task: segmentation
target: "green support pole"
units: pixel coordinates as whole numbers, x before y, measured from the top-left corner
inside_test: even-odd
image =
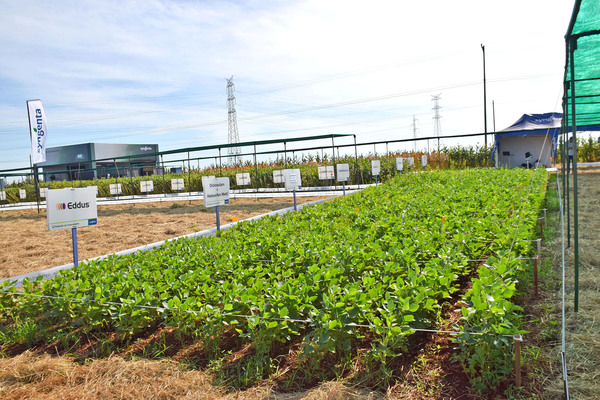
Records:
[[[189,151],[187,152],[188,158],[188,185],[189,195],[191,199],[192,186],[191,177],[191,166],[190,157],[190,153]]]
[[[160,162],[162,165],[161,171],[162,173],[162,188],[164,196],[166,197],[167,193],[167,190],[165,182],[165,172],[164,159],[163,155],[160,155]]]
[[[256,191],[258,193],[259,184],[258,181],[258,173],[257,158],[256,149],[256,145],[254,145],[254,152],[253,157],[254,155],[255,174],[255,180],[254,178]]]
[[[354,133],[353,137],[354,137],[355,157],[355,166],[356,180],[356,184],[359,185],[360,185],[360,178],[362,174],[360,174],[360,169],[358,161],[357,145],[356,136]],[[358,186],[359,188],[361,187],[359,186]]]
[[[577,144],[576,100],[575,89],[575,79],[574,54],[577,47],[577,39],[573,37],[569,46],[570,52],[571,92],[571,114],[572,126],[573,148],[573,198],[574,202],[573,206],[574,214],[573,218],[574,220],[574,270],[575,274],[574,281],[575,290],[574,295],[574,311],[578,313],[579,293],[578,287],[579,281],[579,273],[578,220],[578,187],[577,164],[578,151]]]
[[[332,134],[332,151],[333,169],[335,175],[337,173],[336,168],[336,161],[335,148],[334,137]],[[334,177],[332,180],[332,186],[334,186],[334,191],[336,188],[336,180]]]

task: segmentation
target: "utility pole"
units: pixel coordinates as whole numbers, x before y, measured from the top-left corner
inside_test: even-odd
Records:
[[[233,93],[235,89],[232,75],[231,79],[227,79],[227,95],[228,117],[228,145],[234,145],[240,142],[238,131],[235,104],[235,97]],[[241,150],[239,146],[230,146],[228,149],[228,154],[230,158],[230,162],[234,165],[241,163]]]
[[[493,117],[493,125],[494,135],[496,132],[495,115],[495,104],[493,99],[492,101]]]
[[[484,145],[486,149],[487,147],[487,116],[486,83],[486,77],[485,56],[485,46],[481,43],[481,47],[483,54],[483,76],[484,98],[484,134],[485,132],[484,139]]]

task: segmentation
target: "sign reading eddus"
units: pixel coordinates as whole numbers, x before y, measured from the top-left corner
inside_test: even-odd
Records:
[[[85,188],[50,189],[47,193],[47,218],[48,230],[53,230],[68,229],[93,225],[97,225],[97,216],[96,193],[93,187]]]

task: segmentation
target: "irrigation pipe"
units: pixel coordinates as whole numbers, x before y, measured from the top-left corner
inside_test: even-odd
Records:
[[[488,261],[490,258],[480,259],[472,259],[454,260],[450,260],[442,258],[432,258],[428,260],[416,260],[413,262],[420,264],[426,263],[435,260],[439,260],[456,263],[482,262]],[[278,263],[274,260],[265,260],[259,259],[261,260],[241,260],[239,261],[250,263]],[[534,261],[538,259],[537,255],[536,257],[519,257],[511,258],[511,260],[525,260],[529,261],[533,260]],[[388,260],[381,259],[379,260],[371,260],[377,262],[396,262],[397,260],[388,259]],[[531,241],[537,241],[536,239]]]

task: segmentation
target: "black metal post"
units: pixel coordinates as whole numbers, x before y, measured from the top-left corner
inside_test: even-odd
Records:
[[[574,215],[573,217],[574,221],[574,270],[575,274],[574,281],[575,290],[574,295],[574,311],[578,313],[579,293],[578,287],[579,281],[579,258],[578,235],[578,185],[577,162],[578,153],[577,144],[576,100],[575,89],[575,72],[574,55],[577,48],[577,38],[572,38],[569,46],[570,54],[571,92],[571,111],[573,146],[573,195],[574,205],[573,203]]]
[[[484,141],[484,145],[486,149],[487,147],[487,104],[486,83],[486,76],[485,55],[485,47],[482,43],[481,46],[483,54],[483,76],[484,98],[484,134],[485,132]]]

